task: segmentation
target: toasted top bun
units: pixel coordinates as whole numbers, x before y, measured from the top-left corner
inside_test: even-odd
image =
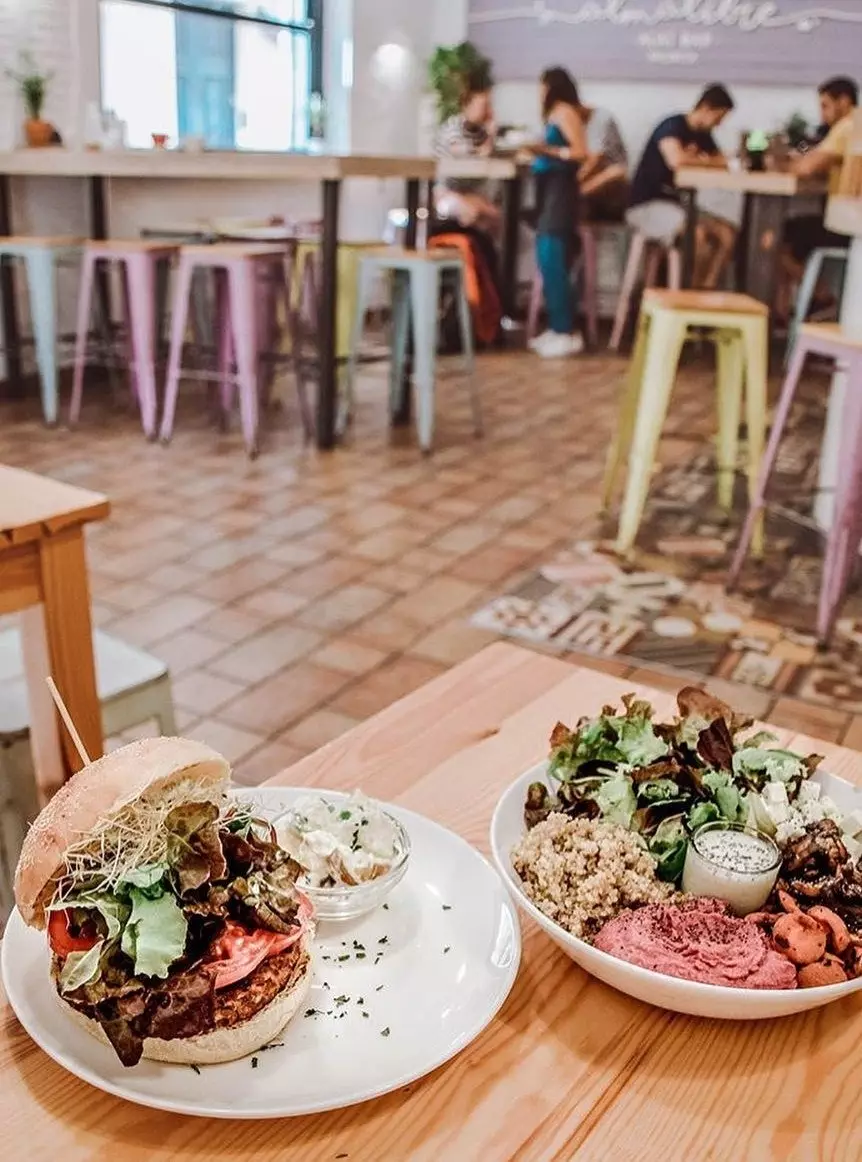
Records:
[[[226,792],[230,778],[230,768],[226,760],[211,748],[195,741],[173,738],[158,738],[139,741],[114,752],[83,769],[69,780],[40,813],[25,838],[16,872],[14,890],[18,909],[27,924],[39,928],[46,926],[45,911],[64,866],[66,850],[101,821],[134,802],[172,789],[186,782],[194,783],[195,798],[218,800]]]

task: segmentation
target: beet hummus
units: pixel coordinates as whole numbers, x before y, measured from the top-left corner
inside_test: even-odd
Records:
[[[793,965],[783,956],[772,949],[766,936],[757,927],[733,915],[724,900],[697,898],[677,904],[653,904],[624,912],[603,926],[594,940],[595,947],[620,959],[665,975],[719,986],[754,989],[790,989],[796,987],[796,973]]]

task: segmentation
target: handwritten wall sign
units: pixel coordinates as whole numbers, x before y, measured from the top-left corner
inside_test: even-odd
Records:
[[[548,64],[563,64],[581,78],[638,81],[675,80],[775,84],[814,84],[841,72],[862,79],[862,0],[470,0],[470,39],[493,60],[499,80],[533,80]]]

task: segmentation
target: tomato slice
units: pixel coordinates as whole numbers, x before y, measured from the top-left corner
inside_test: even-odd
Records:
[[[300,939],[304,930],[304,925],[289,934],[281,934],[262,929],[250,930],[234,921],[228,921],[224,932],[212,945],[209,963],[214,966],[215,990],[224,989],[244,979],[268,958],[284,952]]]
[[[50,913],[48,928],[48,934],[49,942],[53,952],[60,958],[66,958],[71,952],[87,952],[97,943],[99,938],[93,924],[85,924],[74,936],[70,931],[71,913],[67,910],[61,910]]]

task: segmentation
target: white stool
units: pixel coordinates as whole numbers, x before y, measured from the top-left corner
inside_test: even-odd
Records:
[[[13,905],[12,884],[16,864],[27,825],[38,812],[38,797],[30,747],[29,707],[22,660],[20,636],[17,627],[0,632],[0,930]],[[102,711],[103,735],[110,738],[154,718],[161,733],[168,736],[176,734],[169,670],[161,661],[100,631],[93,633],[98,696]]]

